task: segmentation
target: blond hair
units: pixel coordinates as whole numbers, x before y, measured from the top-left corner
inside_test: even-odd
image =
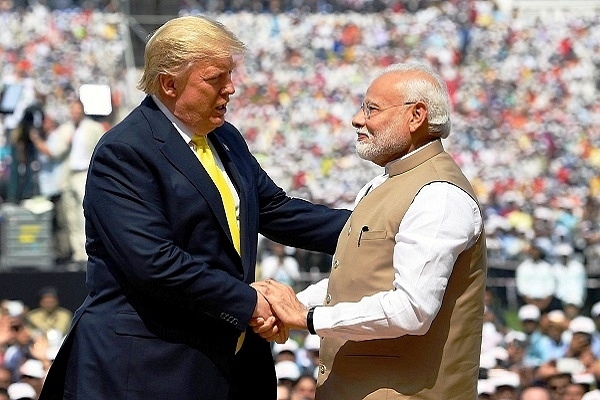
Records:
[[[136,87],[147,94],[157,94],[160,86],[158,79],[159,75],[164,73],[176,75],[184,71],[194,62],[227,57],[234,55],[244,55],[247,51],[246,45],[235,36],[232,32],[219,22],[203,16],[186,16],[173,19],[167,22],[150,35],[145,47],[144,62],[144,71]]]

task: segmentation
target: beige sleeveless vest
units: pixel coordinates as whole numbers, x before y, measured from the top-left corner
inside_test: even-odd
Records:
[[[442,305],[428,332],[421,336],[406,335],[395,339],[382,339],[356,342],[324,337],[321,343],[317,396],[318,400],[386,399],[469,400],[476,399],[481,338],[486,269],[485,235],[481,234],[474,246],[460,254],[455,264],[446,289]],[[355,302],[368,295],[393,289],[394,272],[392,261],[395,234],[409,206],[420,189],[430,182],[443,181],[456,185],[475,199],[473,189],[449,154],[445,153],[440,140],[433,143],[405,159],[396,161],[387,167],[389,178],[360,201],[341,233],[333,261],[328,290],[324,305],[329,306],[346,301]]]

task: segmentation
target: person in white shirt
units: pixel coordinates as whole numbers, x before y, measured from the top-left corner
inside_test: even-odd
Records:
[[[558,309],[562,308],[560,302],[555,296],[557,283],[554,271],[551,264],[547,260],[547,256],[542,248],[536,245],[536,243],[531,243],[528,249],[527,256],[517,267],[515,272],[517,293],[520,299],[523,304],[534,304],[539,308],[542,314],[544,314],[553,309]]]
[[[295,257],[289,254],[286,254],[285,246],[276,242],[272,242],[271,246],[272,254],[268,255],[261,261],[260,266],[262,279],[272,278],[287,285],[294,286],[301,278],[299,263]]]
[[[85,248],[85,221],[83,211],[83,202],[88,168],[94,148],[105,131],[104,126],[85,114],[83,103],[79,100],[73,100],[70,105],[70,121],[66,123],[66,127],[60,127],[71,131],[71,144],[68,165],[67,181],[64,196],[64,203],[72,253],[72,260],[77,268],[82,268],[87,259],[87,254]]]
[[[587,296],[587,275],[584,264],[574,254],[573,247],[566,243],[561,243],[554,247],[555,260],[553,266],[556,279],[556,291],[555,296],[562,302],[564,310],[570,310],[567,315],[572,318],[578,315],[583,307]]]
[[[49,115],[45,115],[43,123],[44,128],[42,132],[34,130],[30,133],[30,139],[37,150],[40,167],[38,178],[40,194],[53,203],[54,207],[52,236],[54,256],[58,265],[71,259],[71,248],[63,196],[68,169],[68,158],[72,133],[64,124],[60,127],[55,118]]]
[[[271,279],[254,284],[267,298],[283,323],[294,329],[306,329],[322,338],[317,393],[319,399],[375,399],[394,398],[459,400],[476,397],[481,338],[486,266],[485,242],[481,212],[473,191],[460,169],[443,149],[440,138],[446,138],[450,129],[448,95],[443,81],[427,66],[415,62],[388,67],[369,87],[364,102],[352,121],[357,133],[356,149],[359,156],[385,168],[385,173],[374,178],[359,191],[351,217],[340,235],[329,278],[317,282],[296,295],[291,288]],[[254,330],[261,332],[258,322]]]

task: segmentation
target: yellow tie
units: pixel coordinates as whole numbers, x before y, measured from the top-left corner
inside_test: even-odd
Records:
[[[196,153],[202,164],[219,190],[223,203],[230,231],[233,239],[233,243],[238,253],[241,254],[240,249],[240,234],[239,227],[237,222],[234,198],[223,174],[216,163],[210,147],[205,136],[194,136],[192,140],[196,147]]]
[[[237,222],[234,198],[223,174],[216,163],[210,147],[205,136],[194,136],[192,140],[196,147],[196,153],[202,164],[219,190],[223,203],[229,227],[233,240],[234,246],[240,255],[240,234]],[[242,332],[238,340],[235,352],[236,354],[241,348],[245,338],[245,332]]]

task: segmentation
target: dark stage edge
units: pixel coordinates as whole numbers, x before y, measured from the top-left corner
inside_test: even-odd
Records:
[[[38,307],[38,293],[40,289],[46,286],[52,286],[57,289],[61,306],[66,308],[74,312],[83,302],[88,293],[85,283],[86,275],[85,271],[40,271],[34,268],[19,268],[0,272],[0,299],[21,300],[30,309]]]

